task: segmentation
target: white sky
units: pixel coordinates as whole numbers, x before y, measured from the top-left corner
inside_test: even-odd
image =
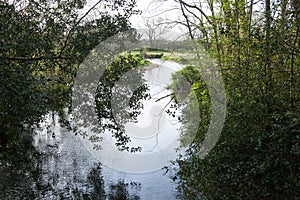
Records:
[[[141,34],[144,28],[145,30],[145,22],[150,19],[152,20],[159,21],[159,19],[167,20],[170,21],[174,21],[178,19],[181,15],[180,11],[178,9],[174,9],[175,5],[176,6],[178,7],[177,2],[176,4],[174,0],[135,0],[137,1],[137,5],[136,9],[137,9],[143,12],[139,15],[135,15],[130,18],[130,22],[131,22],[133,27],[137,29]],[[165,34],[163,37],[166,39],[170,39],[172,40],[176,39],[183,34],[183,31],[177,27],[170,29],[169,34]],[[87,0],[87,4],[83,12],[83,13],[93,6],[97,1],[98,0]]]
[[[130,18],[130,22],[132,23],[133,27],[137,29],[138,30],[142,30],[145,28],[145,24],[144,26],[146,20],[153,19],[159,21],[160,18],[164,20],[170,21],[174,21],[181,17],[179,9],[175,9],[176,5],[176,3],[172,0],[137,0],[137,9],[141,10],[143,14],[139,15],[135,15]],[[182,31],[177,27],[175,27],[169,32],[170,33],[165,35],[166,38],[171,39],[177,39],[181,34],[182,36]]]
[[[155,18],[173,19],[178,17],[178,11],[172,10],[174,6],[174,1],[172,0],[137,0],[137,9],[141,10],[142,14],[138,16],[134,16],[130,19],[135,28],[143,28],[144,19]]]

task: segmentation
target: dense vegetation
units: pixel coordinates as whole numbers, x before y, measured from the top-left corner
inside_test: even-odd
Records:
[[[46,113],[57,112],[63,121],[63,109],[71,106],[71,90],[79,66],[92,49],[102,41],[116,34],[130,29],[129,17],[138,12],[134,9],[135,1],[98,1],[89,9],[84,8],[86,1],[46,1],[42,0],[34,1],[0,1],[0,121],[0,140],[1,158],[11,160],[23,160],[25,151],[31,147],[31,128],[43,119]],[[100,6],[107,9],[96,9]]]
[[[218,143],[206,158],[201,160],[198,154],[200,145],[205,135],[208,122],[200,125],[195,139],[183,159],[176,160],[180,168],[176,177],[179,181],[179,188],[183,199],[200,199],[201,197],[209,199],[296,199],[300,197],[299,189],[300,183],[300,162],[299,158],[300,152],[299,144],[300,140],[300,70],[300,6],[299,1],[251,1],[229,1],[225,0],[215,1],[209,0],[204,3],[209,8],[210,12],[204,12],[201,5],[179,0],[179,4],[186,21],[186,25],[190,31],[190,36],[199,44],[203,45],[215,61],[222,73],[226,85],[228,110],[225,125]],[[209,107],[204,108],[202,99],[205,95],[198,94],[202,112],[210,113]],[[184,128],[184,136],[189,134],[189,123],[183,120]],[[201,79],[192,85],[191,91],[195,90],[195,84],[204,84]],[[188,69],[183,69],[180,73],[184,75]]]
[[[226,88],[228,109],[226,122],[222,134],[213,150],[203,160],[199,156],[199,147],[205,137],[210,118],[210,102],[206,84],[197,71],[197,66],[189,66],[173,75],[173,83],[169,88],[179,91],[182,96],[173,96],[178,101],[190,96],[191,91],[196,92],[198,104],[190,104],[184,108],[181,120],[183,124],[182,135],[182,145],[190,145],[185,155],[174,162],[179,166],[179,171],[173,178],[179,181],[178,189],[182,199],[299,199],[300,172],[300,72],[300,1],[242,0],[231,1],[227,0],[205,0],[202,5],[188,1],[178,0],[177,2],[185,20],[184,24],[188,29],[191,39],[206,50],[214,60],[222,73]],[[130,29],[129,17],[136,13],[134,0],[123,1],[117,0],[104,0],[97,2],[88,10],[83,9],[87,2],[81,0],[65,1],[11,1],[1,0],[0,5],[0,146],[1,164],[7,161],[17,164],[25,159],[31,147],[32,128],[41,121],[48,112],[58,113],[64,119],[64,108],[71,106],[71,95],[74,82],[79,65],[94,47],[112,35]],[[117,143],[121,150],[137,151],[124,146],[129,140],[111,114],[100,111],[111,110],[111,104],[106,100],[111,98],[113,85],[121,78],[120,70],[124,73],[144,62],[141,57],[122,56],[109,67],[98,88],[97,104],[99,118],[112,120],[102,126],[114,129]],[[110,199],[118,199],[117,195],[129,196],[121,183],[111,187]],[[139,100],[148,96],[143,93],[147,87],[142,87],[135,95],[131,104],[135,108],[141,107]],[[119,112],[120,120],[128,121],[127,115],[134,118],[139,114],[139,110],[130,112]],[[189,121],[197,109],[201,110],[199,127],[194,127],[195,122]],[[91,173],[90,181],[100,174],[100,167],[96,167]],[[104,183],[94,181],[94,190],[102,191]],[[97,8],[100,4],[107,8],[113,14]],[[125,94],[132,94],[131,88],[126,88]],[[131,75],[140,78],[140,73]],[[192,136],[196,128],[196,138]],[[186,79],[190,83],[184,86]],[[209,11],[203,9],[203,4]]]
[[[57,165],[64,165],[65,160],[60,160],[56,144],[49,144],[41,151],[39,147],[33,148],[33,135],[38,127],[39,123],[45,121],[49,113],[54,117],[51,123],[55,123],[54,115],[59,115],[60,125],[72,128],[67,120],[68,111],[72,109],[71,104],[72,90],[77,71],[87,55],[100,43],[108,38],[117,34],[132,29],[128,19],[131,15],[138,12],[134,9],[136,1],[119,1],[101,0],[95,3],[90,9],[85,9],[86,1],[46,1],[42,0],[34,1],[0,1],[0,171],[1,175],[0,194],[0,199],[33,199],[48,198],[67,199],[140,199],[135,195],[130,195],[128,191],[128,183],[120,182],[116,184],[104,183],[101,165],[98,164],[82,177],[74,172],[72,180],[66,181],[66,185],[62,189],[58,186],[62,174],[57,171],[59,167],[52,171],[48,165],[45,173],[43,165],[47,165],[48,161],[54,159]],[[102,82],[106,90],[112,89],[114,83],[127,71],[133,68],[147,63],[142,57],[123,54],[107,67],[106,77],[101,78],[108,80]],[[99,94],[98,113],[102,118],[104,114],[100,108],[106,106],[107,100],[101,102],[101,94]],[[125,135],[116,135],[122,141],[118,144],[125,149]],[[49,136],[55,138],[55,133],[51,125],[47,131]],[[70,167],[76,167],[76,160]],[[47,172],[46,182],[42,180]],[[110,187],[106,192],[104,184]],[[110,95],[106,93],[102,96],[106,98]]]

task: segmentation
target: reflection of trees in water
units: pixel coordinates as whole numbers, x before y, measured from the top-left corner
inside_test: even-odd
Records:
[[[33,151],[29,161],[25,163],[28,167],[20,166],[11,167],[0,164],[0,199],[32,199],[36,198],[41,199],[107,199],[140,199],[135,195],[130,195],[128,190],[130,185],[121,181],[116,184],[109,187],[110,191],[106,192],[104,188],[105,184],[101,173],[102,169],[100,164],[96,164],[89,172],[83,172],[89,168],[81,169],[88,166],[81,166],[85,161],[81,158],[90,156],[85,154],[78,149],[71,147],[74,145],[74,141],[69,140],[65,134],[64,139],[66,143],[60,145],[59,137],[53,134],[53,129],[49,135],[55,142],[54,144],[41,140],[38,149],[32,149]],[[134,70],[134,73],[128,73],[124,79],[123,75],[140,65],[140,61],[132,56],[126,56],[118,59],[109,66],[99,82],[96,99],[97,113],[100,125],[103,131],[108,128],[112,130],[112,134],[117,140],[117,146],[122,150],[136,151],[138,148],[129,149],[126,145],[129,141],[124,129],[124,123],[134,120],[140,114],[140,110],[143,106],[141,101],[149,96],[145,93],[147,87],[142,78],[142,71]],[[116,108],[117,112],[112,113],[111,101],[113,92],[118,93],[117,98],[129,98],[128,106],[125,101],[120,101]],[[138,89],[131,88],[126,85],[114,88],[120,79],[135,81],[139,85]],[[66,123],[55,123],[56,119],[52,116],[48,125],[48,131],[58,124],[62,126]],[[65,146],[63,148],[68,151],[58,153],[59,146]],[[60,116],[58,120],[64,119]],[[130,186],[132,191],[136,190]],[[69,151],[70,149],[76,152]]]
[[[128,183],[124,183],[124,181],[119,181],[117,184],[113,185],[110,186],[110,192],[108,196],[109,198],[109,200],[139,200],[140,198],[140,197],[134,194],[132,195],[129,194],[128,189]],[[138,184],[136,183],[131,183],[131,185],[134,184]]]
[[[143,107],[142,100],[147,99],[150,95],[145,92],[149,89],[143,78],[143,69],[139,67],[145,63],[142,57],[129,54],[126,55],[122,55],[110,62],[97,63],[88,63],[82,67],[82,72],[74,90],[73,96],[72,113],[72,128],[75,133],[75,135],[80,134],[83,138],[87,138],[93,145],[94,149],[102,149],[103,132],[108,131],[115,140],[115,144],[118,149],[122,151],[127,150],[125,151],[135,152],[140,150],[140,147],[129,147],[130,138],[128,136],[125,131],[125,124],[128,122],[135,122]],[[90,66],[96,66],[94,67],[102,73],[99,73],[94,71],[90,72]],[[98,54],[94,57],[89,60],[97,59]],[[97,81],[97,85],[93,83]]]
[[[6,168],[0,168],[0,173],[4,182],[0,186],[0,199],[76,199],[88,199],[103,200],[107,199],[112,200],[136,200],[140,199],[139,196],[129,194],[129,186],[134,184],[140,187],[140,183],[131,182],[130,184],[124,182],[124,180],[120,181],[116,184],[109,185],[110,190],[106,193],[105,188],[105,183],[103,179],[101,163],[95,163],[86,176],[87,177],[76,177],[75,172],[73,177],[65,183],[61,183],[58,176],[54,176],[50,179],[51,173],[46,174],[42,172],[40,167],[33,169],[29,172],[16,169]],[[49,181],[44,179],[49,176]]]
[[[91,169],[89,173],[87,178],[90,185],[92,185],[92,190],[89,196],[92,199],[105,199],[104,181],[101,172],[102,168],[100,163],[96,163],[94,168]]]
[[[135,147],[129,148],[127,145],[130,140],[125,131],[125,124],[128,122],[132,122],[136,121],[139,114],[141,114],[141,110],[143,107],[142,100],[148,99],[149,95],[145,92],[149,89],[145,82],[145,81],[142,77],[143,75],[141,70],[135,70],[140,64],[140,60],[131,55],[127,56],[121,56],[117,59],[106,69],[99,82],[97,90],[96,99],[97,114],[101,128],[101,131],[109,130],[114,138],[116,139],[116,146],[121,150],[125,150],[133,152],[140,150],[140,147]]]

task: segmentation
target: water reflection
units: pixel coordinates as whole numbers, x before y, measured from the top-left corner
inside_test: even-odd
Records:
[[[40,127],[36,127],[36,134],[33,139],[33,144],[35,149],[32,153],[32,158],[28,168],[21,167],[12,169],[10,166],[1,165],[0,172],[1,177],[0,190],[0,199],[90,199],[175,199],[177,194],[176,189],[176,184],[169,178],[175,172],[169,171],[166,176],[163,170],[159,170],[148,173],[137,174],[118,171],[100,163],[98,159],[87,150],[80,137],[76,136],[66,128],[61,126],[59,116],[55,113],[50,113],[40,125]],[[164,128],[165,132],[160,132],[159,128],[153,133],[148,132],[141,135],[135,129],[131,130],[130,120],[124,114],[124,121],[118,121],[119,124],[125,122],[123,128],[128,130],[133,142],[132,146],[140,145],[141,140],[152,138],[152,143],[147,142],[144,146],[146,150],[156,152],[168,145],[171,140],[175,140],[178,133],[177,129],[179,125],[167,116],[158,120],[152,117],[147,123],[147,115],[141,118],[147,128],[153,124],[157,124],[161,120],[165,123],[160,128]],[[149,71],[142,76],[137,74],[143,86],[143,78],[147,79],[148,83],[152,83],[148,88],[153,91],[152,98],[152,103],[168,93],[162,85],[156,84],[162,81],[169,81],[168,77],[176,69],[160,68],[156,68]],[[157,162],[162,158],[169,160],[167,153],[163,153],[160,158],[155,159],[150,161]],[[153,107],[152,114],[159,112],[163,106]],[[120,163],[123,159],[114,159],[110,157],[113,162]],[[166,104],[170,99],[166,98],[161,103]],[[137,100],[144,98],[135,93]],[[120,112],[116,112],[115,115],[121,115],[125,113]],[[145,104],[145,109],[148,106],[152,107],[151,101],[149,105]],[[141,94],[146,88],[141,88]],[[157,137],[160,142],[156,145]],[[134,125],[142,127],[140,123]],[[111,90],[110,96],[113,94],[113,90]],[[160,133],[158,138],[156,132]],[[122,89],[122,86],[116,89]]]
[[[128,122],[133,122],[137,121],[137,117],[141,114],[143,107],[143,100],[150,98],[150,95],[147,93],[148,87],[143,78],[143,74],[141,69],[134,69],[131,65],[126,62],[131,62],[133,61],[120,59],[109,66],[100,78],[96,94],[96,110],[99,122],[99,125],[97,130],[93,129],[89,134],[95,135],[99,134],[99,130],[102,133],[108,130],[115,139],[115,144],[119,150],[126,150],[132,152],[136,152],[142,149],[139,147],[132,147],[130,148],[126,145],[130,142],[130,138],[126,133],[124,125]]]
[[[127,72],[120,79],[113,81],[112,88],[102,87],[102,90],[106,90],[110,94],[109,101],[105,103],[104,93],[100,95],[107,109],[99,109],[108,115],[114,117],[114,124],[121,128],[122,132],[131,137],[127,143],[128,148],[140,146],[142,151],[134,153],[120,151],[115,147],[115,143],[119,141],[111,137],[112,133],[109,126],[101,135],[103,140],[98,142],[102,150],[94,149],[94,142],[83,140],[83,143],[90,152],[105,165],[120,171],[131,173],[145,173],[159,170],[169,164],[170,160],[176,159],[179,153],[175,149],[180,146],[180,131],[179,133],[180,124],[177,116],[170,116],[165,112],[170,109],[172,100],[170,95],[171,91],[165,89],[171,81],[171,73],[183,67],[173,62],[164,62],[160,60],[151,60],[158,66],[147,70],[143,74],[143,78],[139,73]],[[142,99],[142,104],[132,111],[137,112],[142,111],[138,116],[130,116],[127,119],[126,114],[131,111],[128,104],[132,98],[128,99],[138,86],[142,86],[147,83],[147,85],[151,99]],[[138,78],[132,78],[134,74],[142,80],[137,82]],[[113,91],[123,91],[118,93]],[[109,79],[108,83],[112,82]],[[135,98],[140,100],[142,98]],[[108,110],[111,112],[104,112]],[[90,134],[92,132],[86,131]]]
[[[138,195],[134,194],[131,185],[123,180],[113,181],[115,182],[105,183],[102,172],[103,168],[101,163],[97,163],[85,149],[77,138],[70,134],[63,128],[56,126],[56,136],[54,139],[45,126],[40,130],[39,134],[34,137],[34,144],[37,150],[33,155],[30,167],[26,168],[23,166],[19,169],[1,165],[0,172],[1,176],[0,193],[0,199],[86,199],[139,199]],[[131,182],[131,184],[138,185],[141,183]],[[129,187],[133,192],[129,194]]]

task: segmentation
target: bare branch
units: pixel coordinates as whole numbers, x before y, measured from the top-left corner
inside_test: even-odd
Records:
[[[12,57],[0,56],[0,60],[18,61],[31,61],[48,60],[69,60],[75,57],[56,56],[52,57]]]
[[[178,0],[180,1],[178,2],[186,7],[192,8],[198,10],[205,18],[209,24],[213,24],[212,23],[208,17],[203,11],[203,10],[195,5],[191,5],[182,0]]]
[[[75,29],[88,14],[97,6],[103,1],[101,0],[100,0],[92,6],[80,19],[76,22],[69,32],[64,43],[64,45],[61,50],[60,53],[61,56],[67,46],[68,41],[75,30]]]

